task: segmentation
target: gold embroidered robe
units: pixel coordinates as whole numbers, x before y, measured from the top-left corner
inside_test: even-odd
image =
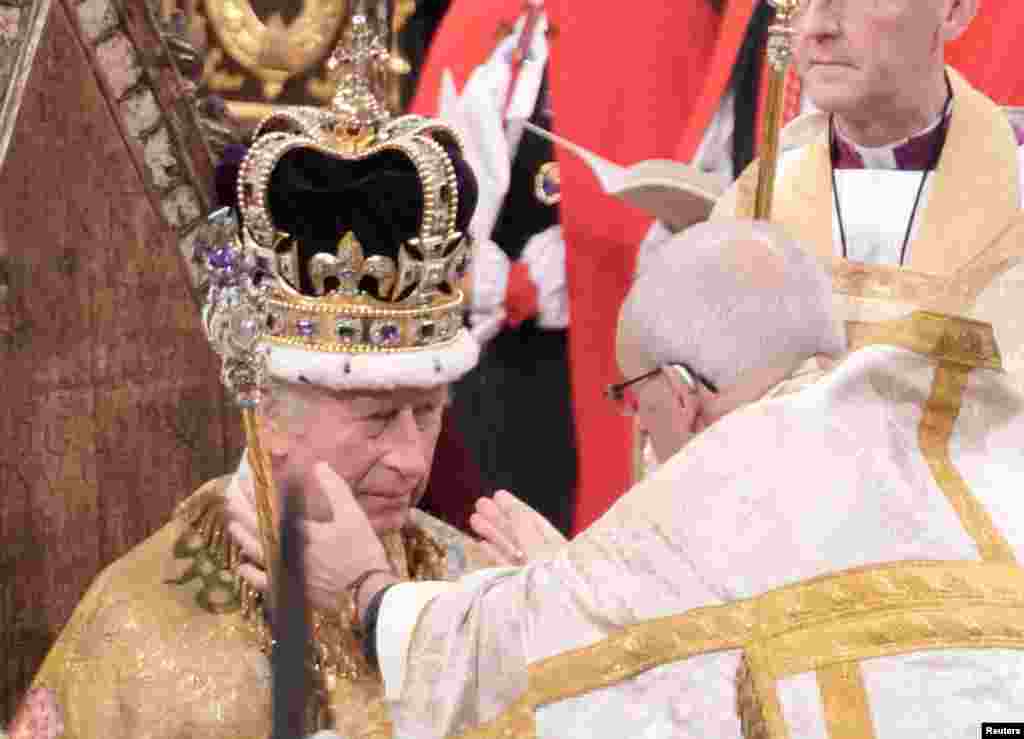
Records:
[[[83,597],[36,677],[34,685],[53,688],[65,715],[65,739],[141,739],[262,739],[270,735],[270,671],[262,622],[254,609],[246,614],[237,580],[229,568],[238,552],[226,538],[220,514],[227,477],[207,484],[180,506],[178,516],[156,533],[103,571]],[[380,676],[364,671],[357,679],[338,678],[329,693],[334,728],[346,739],[391,737],[391,727],[381,697]],[[478,545],[465,535],[422,512],[413,510],[411,522],[439,545],[438,564],[448,569],[439,576],[455,577],[489,564]],[[409,574],[406,548],[384,542],[399,575]],[[350,633],[348,647],[357,646]]]

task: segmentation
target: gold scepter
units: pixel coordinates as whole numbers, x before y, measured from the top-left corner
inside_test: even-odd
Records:
[[[203,310],[203,325],[210,343],[222,360],[221,380],[240,408],[247,445],[248,462],[254,479],[255,501],[268,585],[268,604],[273,612],[276,590],[273,580],[279,557],[279,545],[276,531],[275,492],[269,456],[262,444],[259,409],[263,395],[268,349],[262,342],[266,330],[270,264],[268,256],[244,237],[235,214],[230,208],[222,208],[209,216],[200,233],[194,253],[195,262],[206,270],[206,298]]]
[[[766,70],[770,76],[767,97],[764,131],[759,162],[754,214],[755,219],[770,221],[779,150],[780,130],[782,121],[786,75],[792,59],[793,32],[792,23],[794,18],[804,0],[766,0],[775,10],[775,18],[768,30],[766,50]]]

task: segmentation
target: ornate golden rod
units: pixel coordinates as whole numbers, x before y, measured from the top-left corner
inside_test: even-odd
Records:
[[[803,0],[764,0],[775,8],[775,20],[769,28],[766,52],[767,66],[766,71],[770,74],[763,137],[760,152],[754,218],[764,220],[770,220],[779,149],[780,130],[782,119],[786,76],[792,57],[793,30],[792,22]]]
[[[269,456],[262,443],[259,410],[263,398],[268,350],[262,343],[266,331],[269,282],[256,277],[263,268],[259,266],[259,259],[242,238],[236,213],[229,208],[223,208],[210,215],[201,227],[193,257],[197,264],[206,270],[206,298],[203,313],[203,325],[209,341],[222,360],[221,381],[240,408],[246,439],[249,465],[253,476],[258,521],[263,549],[264,566],[268,581],[268,604],[272,609],[276,601],[276,584],[273,580],[279,557],[275,492]]]
[[[270,459],[262,444],[258,406],[241,407],[241,417],[246,436],[248,460],[253,476],[257,517],[263,550],[265,571],[268,578],[268,595],[271,612],[276,604],[276,589],[274,581],[280,556],[279,547],[275,490]]]

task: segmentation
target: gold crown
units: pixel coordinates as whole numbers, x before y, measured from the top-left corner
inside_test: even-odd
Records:
[[[392,119],[372,92],[373,73],[389,56],[362,13],[355,13],[344,41],[332,55],[329,66],[345,65],[349,68],[329,109],[303,107],[273,112],[255,129],[254,142],[239,169],[238,202],[243,224],[232,244],[209,244],[199,255],[206,258],[212,280],[225,285],[237,277],[238,265],[247,264],[266,294],[261,334],[267,341],[323,352],[391,352],[431,347],[454,340],[462,327],[463,293],[458,287],[470,263],[471,239],[458,228],[461,184],[452,157],[462,157],[462,145],[455,131],[437,121],[412,114]],[[397,156],[415,170],[420,207],[416,234],[386,248],[390,255],[370,254],[353,231],[342,232],[332,253],[320,252],[303,258],[299,240],[275,225],[268,203],[271,178],[283,156],[297,150],[371,169],[375,159]],[[222,213],[217,233],[224,234]]]

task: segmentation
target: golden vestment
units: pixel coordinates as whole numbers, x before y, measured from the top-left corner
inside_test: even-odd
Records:
[[[262,739],[270,734],[271,686],[267,634],[261,611],[247,585],[241,586],[231,568],[240,555],[223,528],[222,509],[228,477],[210,482],[181,504],[173,520],[101,573],[84,596],[38,673],[34,685],[54,688],[65,715],[65,739],[108,739],[128,737],[227,739]],[[335,675],[322,679],[330,696],[326,724],[348,739],[392,736],[378,674],[369,670],[358,651],[358,643],[340,615],[313,633]],[[385,548],[399,576],[438,579],[459,576],[488,563],[477,544],[456,530],[418,510],[412,510],[411,525],[426,537],[384,537]]]
[[[826,114],[818,113],[799,118],[783,131],[782,152],[772,207],[772,219],[817,252],[831,269],[841,317],[848,321],[874,321],[897,317],[919,308],[975,317],[993,324],[1007,370],[1015,372],[1021,360],[1022,328],[1010,303],[1005,309],[974,311],[979,297],[999,278],[1007,285],[1024,281],[1024,221],[1021,168],[1024,161],[1008,113],[967,83],[954,69],[947,69],[954,96],[946,141],[936,169],[930,175],[907,261],[903,267],[858,263],[839,257],[830,173],[831,162]],[[758,166],[754,162],[717,204],[712,217],[749,217],[752,213]],[[905,228],[907,213],[898,213],[898,230]]]

